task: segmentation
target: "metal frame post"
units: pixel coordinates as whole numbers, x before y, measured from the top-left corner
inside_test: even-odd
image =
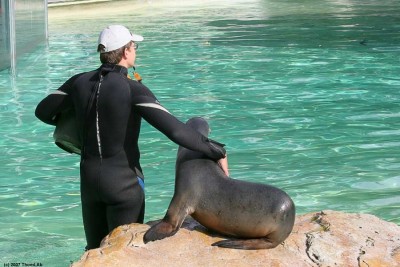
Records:
[[[10,71],[13,76],[17,75],[16,74],[16,65],[17,61],[16,56],[17,58],[16,43],[16,38],[15,21],[16,13],[15,15],[16,10],[15,3],[16,0],[9,0],[9,34],[10,60]]]
[[[45,33],[46,43],[48,40],[49,35],[48,32],[48,0],[44,0],[44,5],[45,21]]]

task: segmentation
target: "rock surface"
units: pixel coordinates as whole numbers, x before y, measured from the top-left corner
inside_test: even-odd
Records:
[[[85,252],[81,259],[72,266],[192,266],[297,266],[359,266],[363,267],[382,266],[394,267],[400,265],[400,226],[380,219],[372,215],[364,214],[351,214],[334,211],[324,211],[297,216],[292,233],[285,242],[274,249],[249,251],[219,248],[210,245],[215,242],[224,239],[224,237],[211,234],[193,219],[187,218],[182,227],[175,236],[158,241],[144,244],[142,238],[149,225],[137,224],[125,225],[117,228],[108,235],[103,241],[100,248]]]

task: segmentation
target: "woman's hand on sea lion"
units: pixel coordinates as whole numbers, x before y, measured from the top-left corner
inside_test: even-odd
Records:
[[[225,157],[220,159],[219,161],[218,159],[218,164],[224,172],[226,175],[227,176],[229,177],[228,162],[227,154],[225,154]]]

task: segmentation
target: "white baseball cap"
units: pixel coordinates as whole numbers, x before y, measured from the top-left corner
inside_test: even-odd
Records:
[[[136,42],[143,41],[143,37],[139,35],[133,34],[125,27],[120,25],[111,25],[107,27],[100,33],[98,41],[98,45],[102,45],[106,48],[100,52],[103,53],[113,51],[122,47],[132,41]]]

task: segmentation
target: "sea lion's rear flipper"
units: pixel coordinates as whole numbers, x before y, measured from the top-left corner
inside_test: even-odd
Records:
[[[224,248],[240,249],[247,250],[268,249],[275,248],[280,243],[276,242],[272,242],[267,238],[258,238],[254,239],[234,239],[224,240],[217,242],[213,243],[212,246],[216,246]]]

